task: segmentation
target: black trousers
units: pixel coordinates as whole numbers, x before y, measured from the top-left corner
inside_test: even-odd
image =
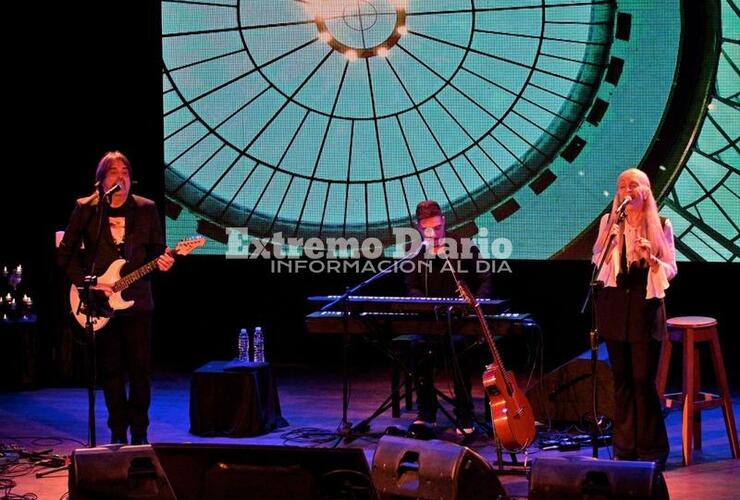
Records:
[[[472,370],[469,356],[457,351],[467,349],[472,342],[464,337],[460,336],[437,338],[431,337],[415,343],[414,357],[416,361],[415,380],[417,399],[418,418],[428,422],[435,422],[438,405],[438,401],[435,386],[435,371],[442,361],[448,362],[454,390],[454,413],[459,423],[466,425],[472,424],[474,413],[471,385],[471,374]]]
[[[653,339],[647,342],[624,342],[605,339],[614,377],[614,398],[615,408],[613,442],[614,451],[617,458],[629,460],[635,459],[665,462],[669,452],[669,445],[665,425],[655,384],[659,343]]]
[[[111,430],[113,439],[126,439],[127,430],[130,426],[132,441],[145,438],[149,422],[148,413],[151,397],[150,383],[151,363],[151,313],[147,311],[114,317],[108,325],[97,333],[96,340],[100,380],[104,393],[108,414],[108,425]],[[129,385],[127,394],[126,387],[127,380]]]

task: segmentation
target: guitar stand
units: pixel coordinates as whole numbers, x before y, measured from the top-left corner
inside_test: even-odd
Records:
[[[494,465],[497,474],[524,475],[528,475],[531,467],[528,463],[528,459],[527,448],[524,449],[525,459],[523,463],[518,460],[516,452],[509,451],[504,449],[496,435],[495,430],[493,426],[487,423],[483,424],[494,443],[496,454],[496,462]],[[509,454],[510,461],[504,461],[504,451]]]
[[[517,458],[516,453],[512,452],[508,452],[512,461],[506,463],[503,459],[503,449],[498,443],[496,446],[496,466],[495,464],[496,473],[500,475],[508,474],[513,475],[528,475],[531,467],[528,463],[528,456],[523,463],[520,463]]]

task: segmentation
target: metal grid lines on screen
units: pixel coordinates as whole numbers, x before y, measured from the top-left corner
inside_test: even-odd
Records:
[[[704,261],[740,262],[740,149],[738,145],[740,134],[740,48],[740,10],[732,0],[722,0],[721,5],[722,36],[715,83],[708,104],[703,126],[693,147],[692,153],[669,194],[664,200],[663,212],[671,218],[675,227],[679,257],[689,260]]]
[[[266,236],[281,231],[284,235],[365,237],[374,235],[388,242],[391,228],[410,225],[416,203],[429,197],[439,200],[451,225],[494,223],[495,210],[538,179],[571,140],[593,103],[608,64],[614,31],[615,3],[610,1],[314,0],[162,2],[166,195],[178,210],[170,210],[171,217],[196,219],[202,228],[248,227],[251,235]],[[538,188],[544,190],[549,183],[540,181]]]

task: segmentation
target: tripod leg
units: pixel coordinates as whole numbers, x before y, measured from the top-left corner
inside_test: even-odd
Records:
[[[496,452],[497,462],[497,466],[500,471],[504,469],[503,456],[503,450],[498,439],[495,439]]]
[[[349,402],[349,352],[351,339],[346,330],[343,336],[342,359],[342,419],[338,430],[342,434],[348,432],[351,428],[351,424],[347,418]]]

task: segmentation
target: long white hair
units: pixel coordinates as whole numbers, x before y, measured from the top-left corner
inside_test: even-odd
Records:
[[[617,179],[617,187],[614,198],[610,215],[610,221],[617,221],[617,210],[623,199],[620,194],[619,189],[619,185],[624,178],[628,177],[637,181],[640,187],[643,202],[640,215],[641,233],[646,235],[652,246],[652,252],[656,257],[660,258],[668,254],[669,245],[666,241],[663,229],[658,212],[657,203],[652,192],[649,178],[644,172],[636,168],[629,168],[621,173]]]

